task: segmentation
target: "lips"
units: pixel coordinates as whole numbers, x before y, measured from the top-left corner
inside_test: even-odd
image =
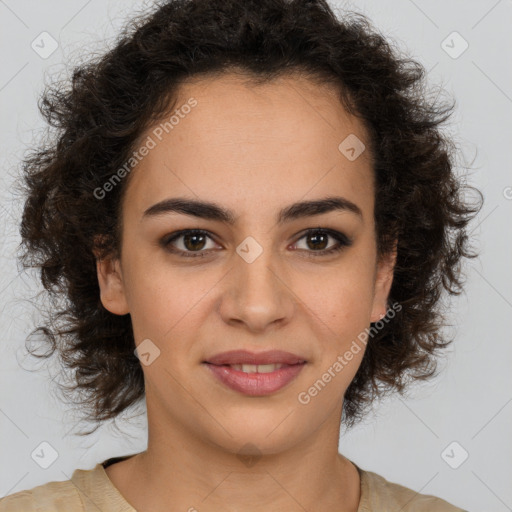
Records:
[[[280,390],[297,377],[307,363],[305,358],[291,353],[277,350],[255,353],[244,350],[235,350],[218,354],[202,362],[210,373],[226,386],[237,392],[251,396],[262,396],[271,394]]]
[[[276,392],[284,388],[299,375],[307,363],[289,365],[285,365],[273,371],[261,373],[257,372],[249,372],[241,371],[229,365],[217,365],[205,363],[206,370],[228,388],[239,393],[250,396],[265,396]]]
[[[289,352],[275,350],[256,353],[243,350],[236,350],[218,354],[211,357],[203,362],[218,366],[229,365],[269,365],[273,364],[282,365],[293,365],[307,362],[305,358]]]

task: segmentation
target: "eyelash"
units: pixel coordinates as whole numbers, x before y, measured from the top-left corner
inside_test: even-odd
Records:
[[[310,235],[321,234],[325,234],[335,239],[339,243],[332,248],[318,251],[306,251],[308,257],[316,257],[325,256],[337,253],[344,249],[344,248],[352,245],[352,240],[342,233],[332,230],[324,228],[314,228],[306,231],[295,243]],[[163,248],[175,254],[185,257],[205,257],[208,251],[198,251],[194,255],[194,251],[185,251],[170,248],[172,242],[188,234],[193,234],[204,235],[213,240],[208,231],[197,229],[187,229],[169,234],[159,241]]]

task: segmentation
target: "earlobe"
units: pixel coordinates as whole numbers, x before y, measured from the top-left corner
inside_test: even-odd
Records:
[[[97,276],[100,289],[100,298],[103,305],[109,312],[119,315],[124,315],[129,313],[129,308],[127,303],[123,278],[119,259],[108,258],[99,259],[95,251],[96,260]]]

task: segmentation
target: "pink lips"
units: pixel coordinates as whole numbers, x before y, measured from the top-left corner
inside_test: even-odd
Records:
[[[284,387],[298,375],[306,363],[305,359],[288,352],[280,351],[270,351],[258,353],[253,353],[243,350],[237,350],[216,355],[204,362],[206,367],[222,382],[231,389],[250,396],[263,396],[277,391]],[[227,365],[239,365],[241,364],[261,365],[268,364],[283,364],[281,368],[269,373],[247,373],[233,368]]]

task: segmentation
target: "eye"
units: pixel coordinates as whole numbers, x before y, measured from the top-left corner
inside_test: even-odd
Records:
[[[311,243],[306,242],[306,246],[316,248],[312,251],[306,248],[306,253],[308,257],[315,257],[337,253],[346,247],[352,245],[352,240],[342,233],[334,230],[318,228],[307,230],[307,232],[298,240],[307,239],[311,240]],[[330,247],[326,244],[329,238],[334,239],[337,243]]]
[[[213,240],[207,231],[195,229],[197,230],[184,230],[173,233],[163,238],[160,243],[168,251],[187,257],[203,257],[206,255],[204,251],[205,249],[205,240],[208,239]],[[181,244],[175,244],[180,245],[184,248],[176,248],[173,244],[182,238]]]
[[[160,245],[165,249],[172,253],[187,257],[205,257],[212,248],[207,248],[207,239],[213,242],[213,239],[207,231],[198,229],[189,229],[172,233],[166,236],[160,241]],[[352,245],[352,240],[342,233],[334,230],[319,228],[315,228],[306,231],[304,235],[297,241],[310,239],[311,243],[306,242],[306,249],[299,249],[305,251],[308,257],[315,257],[337,253],[346,247]],[[329,238],[334,239],[337,243],[330,247],[325,248]],[[311,246],[314,250],[308,250]]]

